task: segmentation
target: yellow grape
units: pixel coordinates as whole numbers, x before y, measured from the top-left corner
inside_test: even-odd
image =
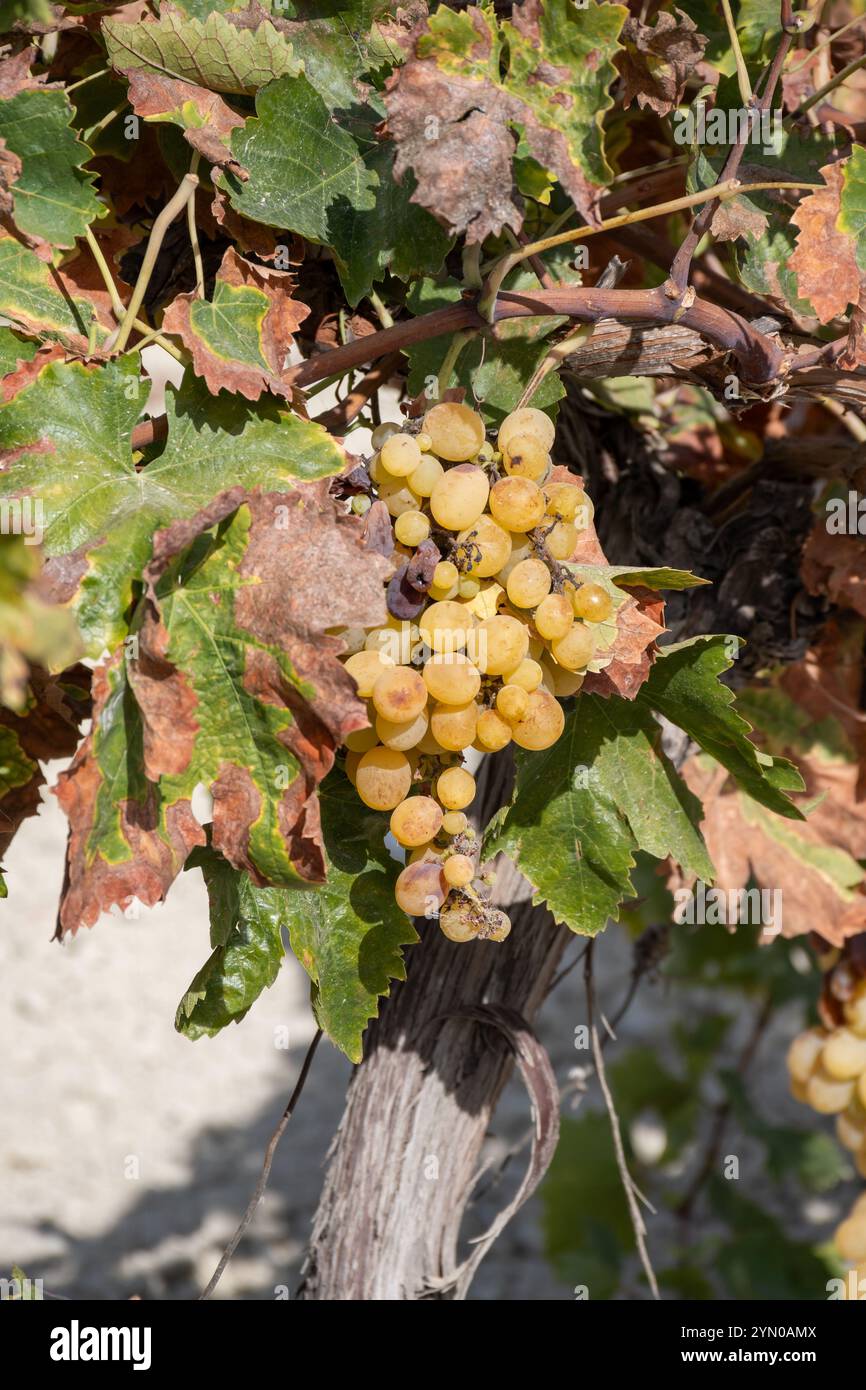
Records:
[[[395,536],[400,543],[413,548],[419,545],[430,536],[430,521],[421,511],[411,510],[403,513],[397,518],[394,527]]]
[[[456,566],[450,561],[440,561],[435,567],[433,575],[433,586],[439,588],[449,588],[458,583],[459,577],[459,572]]]
[[[537,661],[527,657],[522,660],[514,669],[503,674],[503,679],[507,684],[520,686],[529,693],[538,688],[542,681],[543,673],[542,667]]]
[[[468,820],[464,812],[460,811],[448,811],[443,815],[442,828],[448,835],[455,836],[461,834],[467,829],[468,824]]]
[[[438,833],[442,824],[443,812],[439,804],[429,796],[418,795],[409,797],[400,803],[392,812],[390,820],[390,830],[399,844],[405,847],[417,847],[433,839]]]
[[[866,1220],[861,1216],[852,1215],[842,1222],[837,1228],[834,1234],[834,1242],[841,1257],[846,1261],[857,1262],[866,1260]]]
[[[533,618],[535,627],[540,636],[549,642],[564,638],[574,623],[574,614],[570,598],[565,594],[550,594],[538,605]]]
[[[439,756],[449,751],[460,751],[458,750],[446,750],[435,736],[432,725],[432,710],[428,716],[430,723],[427,731],[415,746],[415,752],[420,755]]]
[[[408,476],[408,482],[412,491],[420,497],[428,498],[438,480],[443,476],[445,471],[439,459],[429,453],[422,453],[421,461],[413,472]],[[418,436],[419,440],[424,436]]]
[[[402,513],[412,510],[417,510],[419,500],[408,486],[406,479],[398,478],[382,481],[378,487],[380,499],[384,501],[391,516],[397,519]]]
[[[486,512],[479,517],[473,526],[466,528],[457,535],[457,543],[473,561],[469,566],[464,565],[464,573],[478,579],[492,577],[506,564],[511,554],[512,542],[510,533],[498,525]]]
[[[463,810],[470,805],[475,796],[476,786],[475,780],[471,773],[462,768],[454,767],[442,772],[437,780],[436,787],[436,797],[446,810]]]
[[[423,681],[429,693],[437,702],[448,705],[464,705],[475,698],[480,688],[481,678],[476,666],[461,652],[434,655],[426,662],[423,669]]]
[[[405,754],[397,750],[377,747],[362,754],[357,765],[355,784],[359,795],[365,804],[376,810],[393,810],[406,796],[412,783],[412,767]]]
[[[436,859],[422,859],[406,866],[397,878],[395,886],[395,897],[399,906],[411,916],[435,915],[446,899],[446,888],[441,863]]]
[[[576,671],[586,667],[594,655],[595,641],[592,633],[580,623],[574,623],[563,638],[552,641],[551,648],[553,655],[559,665],[570,671]]]
[[[469,634],[468,650],[479,670],[488,675],[500,675],[518,665],[527,653],[530,635],[525,624],[512,616],[501,614],[482,621],[475,630]]]
[[[539,409],[531,407],[524,407],[509,413],[498,430],[497,441],[499,449],[503,451],[511,439],[518,434],[528,434],[534,436],[548,452],[552,449],[555,436],[555,427],[549,416]]]
[[[421,451],[416,440],[412,436],[398,433],[390,436],[382,446],[379,457],[383,468],[393,477],[406,478],[421,464]]]
[[[507,474],[524,477],[537,482],[546,476],[550,466],[550,455],[536,436],[529,434],[519,434],[511,437],[502,450],[503,465]]]
[[[859,1036],[866,1036],[866,992],[861,985],[852,998],[845,1002],[843,1009],[846,1021],[851,1030]]]
[[[356,785],[356,777],[358,764],[362,755],[360,752],[350,751],[346,754],[345,767],[346,774],[353,786]]]
[[[583,684],[585,677],[583,672],[572,672],[552,661],[549,657],[544,666],[546,674],[546,686],[552,694],[560,698],[566,698],[575,694],[579,691]]]
[[[815,1068],[821,1056],[827,1035],[823,1029],[815,1027],[802,1032],[795,1037],[788,1048],[786,1059],[787,1069],[791,1079],[805,1085]]]
[[[443,873],[447,883],[451,886],[461,888],[471,883],[475,873],[475,867],[474,862],[469,856],[457,854],[448,857],[443,864]]]
[[[450,940],[456,943],[463,943],[477,937],[479,930],[479,924],[476,920],[468,903],[463,899],[458,898],[456,902],[449,901],[445,905],[439,915],[439,926],[445,936]]]
[[[525,718],[529,708],[529,692],[518,684],[505,684],[497,694],[496,703],[497,709],[502,718],[509,723],[515,723]]]
[[[368,727],[350,732],[344,740],[346,748],[353,752],[363,753],[376,745],[380,740],[374,727]]]
[[[535,548],[529,536],[523,533],[515,533],[510,533],[512,546],[511,553],[507,562],[498,573],[496,577],[500,584],[506,585],[509,577],[518,564],[527,559],[535,557]]]
[[[484,426],[481,416],[466,405],[452,402],[443,402],[432,407],[425,415],[423,421],[423,430],[430,438],[432,451],[440,458],[452,462],[460,462],[473,458],[484,443]]]
[[[806,1083],[806,1092],[808,1104],[820,1114],[837,1114],[846,1108],[850,1102],[854,1093],[854,1084],[850,1081],[841,1081],[829,1075],[819,1061]]]
[[[808,1104],[808,1098],[805,1084],[792,1079],[790,1081],[790,1092],[794,1099],[803,1104]]]
[[[474,599],[480,591],[480,584],[479,580],[469,577],[462,577],[458,584],[458,594],[462,600],[467,600]]]
[[[378,651],[386,660],[386,664],[410,664],[414,644],[418,642],[420,635],[419,629],[413,624],[393,620],[387,626],[373,630],[368,634],[365,645],[368,651]]]
[[[475,742],[486,752],[498,751],[506,746],[511,742],[512,736],[511,729],[508,723],[497,710],[485,709],[478,716]]]
[[[510,919],[504,911],[497,910],[494,915],[494,926],[486,933],[486,939],[495,942],[501,942],[505,940],[510,933],[512,928],[512,924]]]
[[[566,482],[558,482],[545,485],[544,490],[547,514],[564,521],[573,522],[581,509],[587,502],[586,495],[578,485]]]
[[[375,725],[375,734],[384,746],[404,751],[417,747],[427,732],[429,724],[428,716],[426,710],[422,710],[414,718],[404,721],[393,721],[377,714]]]
[[[550,554],[559,561],[570,559],[574,552],[578,542],[579,532],[572,522],[557,521],[550,532],[545,537],[545,543]]]
[[[866,1139],[866,1127],[859,1120],[852,1117],[848,1110],[837,1115],[836,1124],[836,1133],[839,1143],[848,1150],[856,1153],[861,1147]]]
[[[457,580],[453,584],[447,587],[442,587],[435,585],[431,585],[428,596],[431,602],[438,602],[456,600],[459,592]]]
[[[458,651],[465,647],[468,635],[475,624],[461,604],[451,601],[432,603],[419,617],[419,632],[425,644],[435,653],[449,653]]]
[[[430,451],[432,448],[432,437],[423,431],[421,431],[416,437],[419,448],[423,453]]]
[[[506,530],[517,532],[526,532],[540,524],[545,512],[544,496],[539,487],[529,479],[512,476],[500,479],[490,491],[489,498],[490,511],[496,521]]]
[[[436,522],[447,530],[459,532],[473,525],[485,510],[490,492],[489,481],[483,470],[475,465],[463,463],[447,471],[435,483],[430,496],[430,509]]]
[[[430,721],[430,731],[442,748],[452,752],[459,752],[471,745],[476,735],[478,708],[474,700],[461,705],[436,704],[433,708]]]
[[[506,590],[509,600],[519,608],[535,608],[550,592],[552,580],[550,571],[543,561],[536,558],[528,558],[519,562],[511,571],[507,579]]]
[[[427,701],[427,686],[419,673],[408,666],[392,666],[385,669],[375,682],[372,697],[377,713],[385,718],[397,723],[413,719],[425,709]]]
[[[608,592],[600,585],[592,583],[587,583],[582,585],[573,592],[573,609],[576,616],[580,619],[593,622],[599,622],[607,620],[613,611],[613,601]]]
[[[356,683],[358,695],[365,699],[370,697],[376,682],[386,669],[395,665],[393,659],[377,650],[367,650],[353,654],[345,663],[345,668]]]
[[[560,737],[564,728],[564,715],[558,700],[548,692],[540,688],[529,695],[529,706],[525,718],[512,727],[512,735],[515,742],[522,748],[539,751],[552,746]]]
[[[866,1039],[859,1038],[851,1031],[845,1028],[839,1028],[831,1033],[825,1044],[821,1061],[828,1074],[839,1080],[853,1080],[866,1070]]]

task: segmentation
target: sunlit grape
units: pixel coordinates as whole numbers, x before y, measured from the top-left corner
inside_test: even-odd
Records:
[[[355,681],[358,695],[368,699],[372,694],[374,686],[380,675],[388,668],[394,665],[393,659],[378,650],[364,650],[349,657],[345,663],[345,668]]]
[[[406,797],[412,782],[412,768],[404,752],[377,746],[361,755],[356,768],[356,785],[358,793],[365,804],[376,810],[392,810]]]
[[[380,461],[385,470],[394,477],[406,478],[420,465],[422,455],[415,437],[400,433],[389,436],[380,450]]]
[[[448,857],[443,864],[443,873],[446,881],[450,886],[460,888],[470,884],[475,873],[475,865],[473,860],[466,855],[456,854]]]
[[[435,704],[430,717],[430,731],[442,748],[452,752],[460,752],[471,745],[475,738],[479,711],[473,699],[461,705]]]
[[[423,795],[409,797],[400,803],[392,812],[390,820],[390,830],[399,844],[408,847],[419,846],[434,838],[438,833],[442,823],[443,814],[441,806],[433,798]]]
[[[442,402],[429,409],[423,418],[423,430],[430,437],[432,451],[440,458],[452,462],[462,462],[474,457],[484,442],[484,426],[480,415],[469,407],[460,403]]]
[[[439,525],[447,530],[459,532],[473,525],[485,510],[490,492],[489,481],[484,471],[475,465],[464,463],[448,470],[435,482],[430,497],[430,506],[433,517]]]
[[[455,767],[444,770],[437,780],[435,789],[437,798],[446,810],[463,810],[471,803],[475,796],[476,786],[474,776],[464,769]]]
[[[393,666],[385,669],[375,682],[372,693],[372,699],[378,714],[396,723],[413,719],[424,710],[427,702],[427,686],[419,673],[408,666]]]
[[[523,749],[542,750],[548,748],[558,740],[564,730],[564,715],[558,699],[540,687],[529,695],[529,705],[525,718],[512,726],[512,735],[515,742]]]

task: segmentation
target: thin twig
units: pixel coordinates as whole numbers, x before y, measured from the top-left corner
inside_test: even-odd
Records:
[[[305,1056],[298,1079],[288,1102],[267,1146],[261,1173],[252,1196],[240,1223],[228,1244],[208,1284],[200,1296],[200,1300],[206,1300],[211,1296],[251,1221],[265,1191],[276,1150],[303,1090],[318,1044],[322,1036],[322,1029],[317,1029]]]
[[[721,0],[722,8],[729,39],[735,62],[740,94],[743,104],[746,108],[751,103],[753,95],[750,81],[740,45],[730,4],[730,0]]]
[[[105,257],[91,228],[87,227],[84,232],[88,244],[111,300],[113,313],[119,323],[122,319],[126,310]],[[151,341],[156,342],[178,361],[184,361],[181,352],[160,331],[155,331],[143,320],[136,318],[133,325],[135,329],[142,333]]]
[[[191,196],[186,207],[188,230],[194,262],[196,278],[196,294],[200,300],[205,298],[205,287],[203,262],[196,220],[195,197]],[[198,151],[194,151],[191,158],[189,174],[196,176],[200,161],[200,155]]]
[[[594,1018],[594,991],[592,970],[594,941],[591,941],[586,952],[584,970],[588,1022],[596,1071],[609,1117],[617,1164],[628,1205],[632,1225],[641,1262],[654,1299],[660,1301],[660,1293],[646,1244],[646,1227],[638,1205],[635,1185],[628,1169],[622,1138],[619,1119],[605,1071],[603,1052]]]
[[[125,315],[112,345],[115,352],[120,353],[124,350],[145,296],[166,232],[173,221],[184,209],[198,186],[199,181],[196,175],[189,173],[184,176],[176,192],[154,221],[139,275],[132,293]]]

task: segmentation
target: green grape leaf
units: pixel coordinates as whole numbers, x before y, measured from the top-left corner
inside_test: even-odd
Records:
[[[855,144],[844,166],[839,212],[836,223],[837,229],[853,240],[856,262],[861,272],[866,273],[866,147]]]
[[[269,20],[264,19],[254,28],[238,28],[217,11],[211,11],[203,21],[165,9],[158,20],[127,23],[114,19],[103,20],[102,31],[110,63],[116,70],[127,74],[137,69],[144,69],[215,91],[240,95],[253,93],[277,79],[299,73],[300,67],[291,45]]]
[[[201,868],[208,892],[212,953],[193,980],[177,1008],[175,1029],[192,1040],[205,1036],[213,1036],[230,1023],[239,1023],[265,988],[271,987],[277,978],[284,954],[281,931],[286,893],[281,889],[257,887],[247,874],[239,873],[210,848],[195,849],[187,861],[186,869]]]
[[[205,379],[208,389],[215,394],[224,389],[256,401],[265,389],[284,397],[291,397],[291,386],[282,379],[295,331],[311,311],[308,306],[292,297],[293,278],[286,272],[258,267],[241,257],[231,245],[226,251],[216,277],[211,300],[202,300],[194,293],[179,295],[164,313],[163,325],[166,331],[178,334],[192,355],[194,372]]]
[[[419,938],[409,917],[395,904],[394,887],[400,868],[385,846],[382,817],[362,804],[341,771],[334,770],[322,785],[320,796],[323,835],[327,859],[327,879],[321,887],[305,891],[288,889],[284,895],[285,915],[294,952],[313,981],[313,1001],[317,1019],[327,1035],[355,1064],[362,1060],[362,1035],[369,1019],[377,1015],[379,996],[389,994],[390,980],[406,978],[400,947],[415,944]]]
[[[415,185],[411,173],[399,184],[392,176],[393,150],[383,143],[376,143],[364,159],[367,170],[375,177],[375,207],[365,211],[341,198],[333,207],[329,217],[330,234],[344,290],[350,304],[356,305],[388,271],[404,281],[420,275],[435,275],[440,269],[453,242],[429,213],[411,200]]]
[[[487,857],[502,849],[512,855],[534,891],[534,901],[544,901],[555,918],[579,934],[592,936],[603,929],[609,917],[616,919],[621,901],[633,894],[630,872],[640,848],[660,859],[670,856],[708,883],[714,872],[697,826],[701,817],[701,803],[690,793],[661,750],[661,731],[649,712],[636,702],[582,694],[566,717],[563,736],[551,749],[538,753],[518,752],[515,794],[511,805],[484,845]]]
[[[75,351],[86,351],[90,324],[98,307],[65,278],[62,272],[45,263],[34,252],[11,237],[0,237],[0,313],[26,332],[57,340]],[[106,329],[100,325],[99,338],[104,338]]]
[[[216,398],[194,376],[167,396],[168,440],[161,455],[137,471],[129,438],[145,400],[137,356],[131,355],[97,368],[51,362],[7,404],[0,406],[0,448],[15,452],[0,480],[0,497],[32,496],[41,500],[44,516],[44,547],[53,597],[76,605],[79,624],[92,656],[123,637],[134,583],[151,557],[153,532],[177,518],[190,517],[214,495],[233,485],[279,490],[307,480],[338,473],[345,465],[345,454],[321,427],[287,413],[268,397],[253,407],[223,392]]]
[[[105,210],[95,194],[92,176],[81,168],[91,156],[91,151],[70,128],[73,112],[68,96],[60,90],[28,89],[0,101],[0,140],[21,165],[11,189],[15,227],[31,245],[69,248]]]
[[[518,232],[522,222],[522,202],[514,184],[512,164],[521,137],[521,151],[555,174],[583,217],[592,216],[597,189],[611,180],[603,148],[602,120],[613,103],[609,90],[617,74],[612,60],[621,47],[618,37],[628,12],[623,6],[590,1],[579,10],[567,0],[528,0],[499,26],[492,6],[473,7],[460,14],[440,5],[416,38],[414,56],[395,74],[386,96],[389,132],[398,146],[394,172],[399,179],[411,168],[419,184],[413,197],[454,233],[465,233],[469,243],[480,242],[507,227]]]
[[[39,788],[43,780],[37,763],[24,752],[18,735],[15,730],[0,723],[0,860],[4,854],[22,820],[37,811],[40,803]],[[0,722],[5,717],[0,710]]]
[[[375,174],[366,168],[358,146],[350,134],[334,120],[325,103],[305,77],[283,77],[257,95],[256,116],[232,136],[233,157],[250,173],[248,182],[240,182],[229,173],[220,176],[236,210],[254,221],[294,231],[313,241],[328,244],[346,206],[360,213],[375,209]]]
[[[804,790],[802,778],[789,760],[764,754],[750,741],[751,725],[738,713],[733,692],[718,679],[732,664],[731,650],[738,650],[738,639],[712,634],[661,648],[649,677],[637,696],[637,703],[660,714],[687,733],[701,748],[724,766],[747,795],[781,816],[793,819],[805,818],[786,793]]]
[[[706,585],[711,582],[690,572],[662,567],[641,567],[577,564],[568,562],[567,567],[580,583],[600,583],[606,587],[611,583],[621,588],[640,587],[656,590],[667,589],[680,591],[693,587]]]
[[[37,344],[27,340],[10,328],[4,326],[0,331],[0,377],[4,377],[15,371],[19,364],[28,362],[32,360],[37,350]],[[0,254],[4,243],[0,240]]]

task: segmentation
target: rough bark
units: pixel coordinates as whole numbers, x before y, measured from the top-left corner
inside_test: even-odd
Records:
[[[351,1081],[342,1122],[333,1143],[325,1183],[315,1221],[300,1297],[310,1300],[384,1300],[463,1299],[472,1273],[458,1273],[460,1224],[477,1175],[479,1153],[500,1094],[514,1063],[507,1041],[493,1028],[448,1016],[477,1004],[502,1005],[531,1021],[544,998],[570,933],[528,902],[525,884],[505,865],[496,895],[512,916],[513,931],[503,944],[474,943],[470,948],[449,942],[433,923],[419,924],[424,941],[409,954],[407,980],[396,986],[367,1035],[364,1060]],[[479,777],[479,820],[502,804],[509,772],[507,759],[487,759]]]

